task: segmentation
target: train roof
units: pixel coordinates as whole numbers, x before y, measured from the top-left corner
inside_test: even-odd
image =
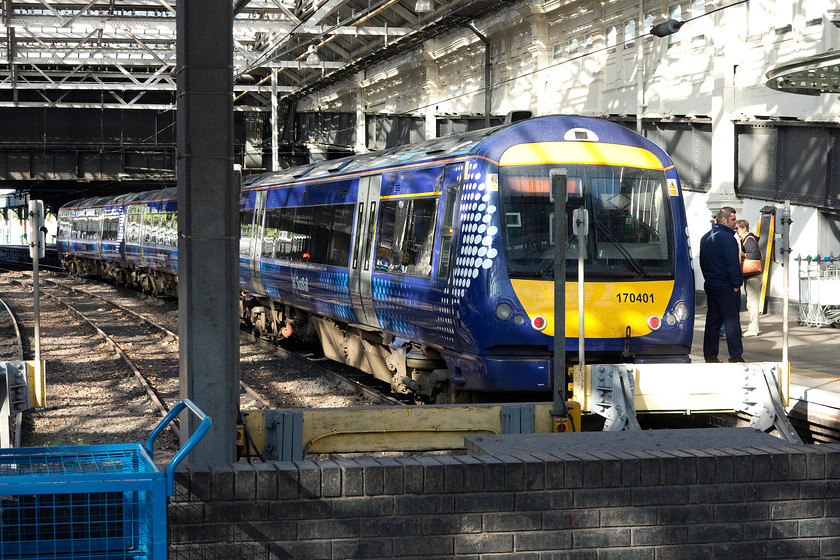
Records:
[[[592,131],[596,139],[603,142],[637,146],[654,153],[665,167],[674,164],[667,154],[652,142],[621,125],[599,118],[574,115],[553,115],[519,121],[515,123],[437,138],[422,142],[370,153],[351,156],[339,159],[323,161],[249,177],[243,183],[242,190],[369,172],[409,164],[475,155],[498,161],[506,149],[517,143],[571,141],[578,140],[574,132]],[[587,141],[591,141],[592,136],[586,135]]]
[[[420,161],[467,155],[476,146],[489,137],[502,126],[441,137],[417,143],[405,145],[385,150],[356,155],[332,160],[323,161],[250,177],[243,182],[243,189],[295,182],[306,179],[318,179],[362,171],[367,171]]]
[[[149,191],[130,193],[107,197],[94,197],[75,200],[64,205],[59,209],[92,208],[103,207],[130,203],[135,202],[142,202],[163,199],[173,199],[177,197],[177,188],[171,187],[164,189]]]

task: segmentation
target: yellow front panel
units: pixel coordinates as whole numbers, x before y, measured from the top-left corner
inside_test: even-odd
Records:
[[[586,282],[584,288],[584,307],[585,319],[584,334],[586,338],[624,338],[627,326],[631,327],[631,336],[642,336],[652,332],[646,323],[650,315],[662,316],[673,292],[673,281],[648,281],[644,282]],[[553,336],[555,328],[554,313],[554,283],[549,281],[511,279],[511,283],[519,301],[530,319],[538,315],[544,316],[548,324],[543,333]],[[578,282],[566,282],[565,289],[566,312],[565,323],[565,337],[578,338]]]
[[[650,169],[663,170],[663,165],[655,155],[648,151],[637,147],[617,144],[586,142],[542,142],[538,143],[517,144],[505,151],[499,162],[499,166],[528,165],[535,165],[560,162],[570,164],[600,164],[618,166],[627,166]]]

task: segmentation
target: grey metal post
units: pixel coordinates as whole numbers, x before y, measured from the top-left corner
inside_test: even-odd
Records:
[[[232,40],[233,6],[229,0],[187,0],[177,4],[177,152],[179,283],[180,391],[182,398],[189,398],[212,419],[212,428],[185,460],[194,464],[234,463],[236,456],[235,433],[239,398],[238,254],[239,223],[238,214],[239,184],[234,182],[233,139],[233,101]],[[198,427],[196,416],[187,414],[181,417],[182,444]]]
[[[565,318],[566,230],[566,209],[567,175],[566,169],[550,169],[550,189],[552,194],[554,206],[553,236],[555,249],[554,254],[554,343],[553,374],[554,396],[552,413],[554,417],[568,417],[566,403]]]

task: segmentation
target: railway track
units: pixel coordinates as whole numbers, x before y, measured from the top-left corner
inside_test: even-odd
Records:
[[[86,323],[86,329],[96,334],[130,371],[159,415],[163,414],[179,399],[177,313],[176,304],[124,290],[105,284],[52,277],[43,274],[41,292],[45,300],[53,301],[73,315],[74,321]],[[362,385],[338,371],[331,362],[320,364],[315,357],[289,351],[243,333],[240,344],[242,358],[241,367],[241,409],[335,406],[358,406],[367,404],[400,403],[389,396]],[[275,379],[277,370],[291,371],[300,376],[303,371],[307,379],[294,382],[294,388],[285,387],[286,383]],[[26,274],[18,273],[14,281],[22,290],[32,286]]]

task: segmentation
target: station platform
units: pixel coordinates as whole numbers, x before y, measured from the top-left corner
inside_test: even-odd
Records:
[[[21,266],[31,265],[30,249],[28,245],[0,245],[0,263],[13,264]],[[58,268],[61,266],[57,250],[55,244],[48,244],[45,249],[45,257],[39,260],[40,266]]]
[[[789,414],[793,422],[802,421],[821,426],[830,433],[835,431],[840,435],[840,337],[840,328],[807,326],[797,324],[798,302],[791,302],[789,307],[788,330],[788,359],[791,365]],[[783,315],[780,308],[760,316],[760,336],[743,338],[744,358],[746,362],[781,362],[783,351]],[[691,357],[693,362],[703,363],[702,346],[706,311],[705,298],[698,294],[695,325]],[[720,348],[720,359],[725,362],[727,355],[726,342],[722,338]],[[745,331],[749,319],[746,310],[742,305],[741,323]]]

